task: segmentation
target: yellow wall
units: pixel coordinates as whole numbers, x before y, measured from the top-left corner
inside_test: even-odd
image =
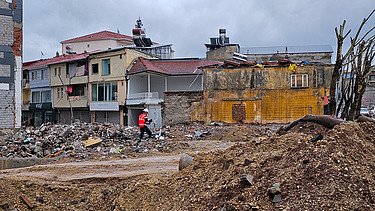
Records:
[[[70,108],[69,100],[65,91],[65,87],[63,86],[54,86],[53,88],[52,86],[53,103],[53,107],[56,108]],[[70,102],[72,107],[75,108],[81,108],[86,107],[88,106],[87,101],[88,103],[87,97],[88,93],[86,89],[85,91],[86,96],[70,96]],[[62,98],[58,98],[58,88],[63,88],[63,96]]]
[[[63,81],[64,85],[73,84],[83,84],[88,83],[88,76],[75,76],[70,79],[68,75],[66,75],[66,63],[62,63],[58,64],[54,64],[49,66],[50,72],[50,78],[51,86],[60,86],[62,85],[61,80]],[[61,76],[60,74],[61,79],[58,77],[59,67],[61,70]],[[57,75],[55,75],[55,68],[57,71]]]
[[[106,52],[91,55],[89,58],[89,85],[88,89],[91,94],[91,83],[110,81],[117,81],[118,89],[118,99],[119,105],[124,105],[126,97],[126,80],[125,76],[127,68],[130,66],[134,59],[139,57],[150,58],[150,56],[141,52],[135,50],[129,49],[124,49],[116,51]],[[110,74],[103,76],[102,73],[102,59],[110,59]],[[94,63],[98,63],[98,74],[92,74],[92,64],[96,64]],[[89,94],[89,101],[91,101],[91,95]],[[122,55],[122,58],[119,57]]]
[[[303,67],[298,67],[295,73],[299,74],[304,73],[309,75],[309,87],[305,88],[290,88],[290,75],[294,73],[290,71],[287,67],[275,67],[262,69],[251,67],[247,67],[228,69],[205,68],[205,80],[204,101],[206,117],[204,122],[220,121],[230,123],[237,123],[238,121],[233,119],[232,108],[234,104],[241,104],[245,106],[246,117],[244,122],[248,123],[252,122],[267,123],[273,122],[278,123],[286,123],[301,117],[307,114],[312,114],[323,115],[323,98],[324,94],[328,94],[329,83],[327,79],[333,68],[330,66],[317,70],[315,66],[307,66]],[[257,81],[255,88],[250,88],[251,74],[254,74],[253,80]],[[323,73],[325,78],[323,82]]]
[[[23,101],[23,105],[27,105],[30,104],[31,97],[30,94],[30,89],[25,89],[25,88],[21,91],[23,92],[22,95]]]

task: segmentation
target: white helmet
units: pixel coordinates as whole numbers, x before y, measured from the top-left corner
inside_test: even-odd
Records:
[[[147,112],[148,113],[149,112],[148,108],[146,108],[142,110],[144,111],[142,112]]]

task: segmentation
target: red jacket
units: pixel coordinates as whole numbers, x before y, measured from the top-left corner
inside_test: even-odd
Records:
[[[139,115],[139,118],[138,123],[140,128],[143,128],[145,125],[147,119],[147,115],[143,113]]]

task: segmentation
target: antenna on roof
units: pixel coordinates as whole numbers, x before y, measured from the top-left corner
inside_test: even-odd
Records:
[[[43,59],[44,55],[44,54],[41,50],[41,59]]]
[[[120,31],[117,27],[117,33],[120,34]]]

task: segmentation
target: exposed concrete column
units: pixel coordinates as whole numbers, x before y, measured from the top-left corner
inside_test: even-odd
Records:
[[[120,125],[123,126],[124,126],[124,107],[122,106],[121,105],[119,109],[120,111]]]
[[[204,86],[204,76],[202,73],[201,82],[201,88],[203,92]]]
[[[167,81],[168,77],[166,75],[165,80],[165,92],[169,91],[168,90],[168,79]]]
[[[22,84],[22,57],[20,56],[16,56],[15,59],[15,66],[14,70],[15,70],[14,76],[15,84],[15,115],[14,113],[15,119],[14,124],[14,128],[20,128],[21,126],[21,115],[22,97],[23,99],[21,85],[19,84]]]
[[[151,79],[149,72],[147,75],[148,82],[147,80],[148,84],[148,96],[150,94],[151,86],[150,81],[150,77]]]

